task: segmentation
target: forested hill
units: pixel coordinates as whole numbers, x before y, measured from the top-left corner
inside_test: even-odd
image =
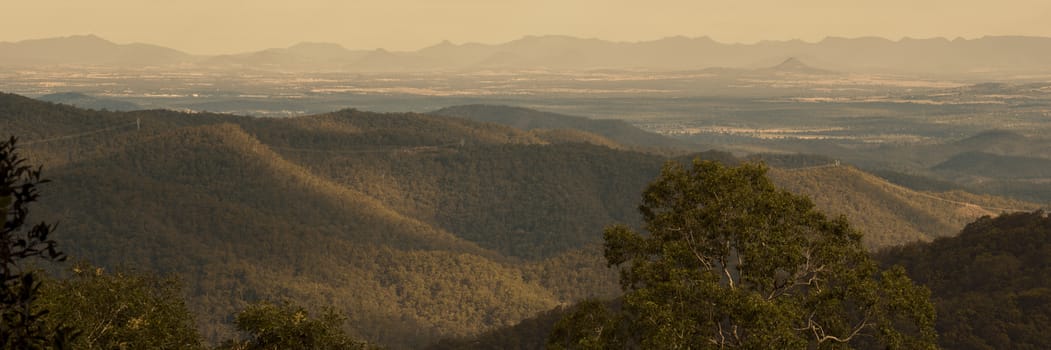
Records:
[[[937,328],[943,348],[951,349],[1051,349],[1046,330],[1051,326],[1051,225],[1051,219],[1043,212],[1005,214],[995,218],[985,217],[969,225],[957,237],[940,239],[928,244],[917,244],[884,252],[880,258],[886,265],[903,264],[912,279],[930,288],[938,311]]]
[[[418,348],[441,336],[473,334],[494,326],[507,325],[558,304],[615,290],[615,281],[602,264],[595,247],[602,225],[616,221],[633,222],[636,194],[660,166],[661,158],[584,144],[552,144],[532,133],[459,119],[409,114],[377,114],[350,110],[296,119],[263,119],[207,114],[184,114],[165,111],[97,112],[39,102],[12,95],[3,95],[0,110],[4,130],[21,136],[27,156],[45,166],[45,175],[54,181],[44,188],[42,206],[36,214],[63,222],[57,237],[70,254],[106,266],[126,266],[179,274],[184,280],[204,335],[210,339],[227,339],[229,317],[247,301],[288,297],[304,305],[333,306],[347,314],[356,336],[396,348]]]
[[[891,183],[879,177],[848,166],[820,166],[785,169],[773,168],[769,174],[776,184],[790,191],[808,196],[813,200],[819,209],[832,215],[846,215],[854,225],[867,234],[862,243],[869,249],[898,245],[903,242],[926,241],[939,237],[955,235],[963,226],[979,217],[1007,212],[1035,210],[1039,205],[1021,201],[986,195],[977,195],[957,190],[939,193],[916,191]]]
[[[76,106],[81,108],[98,109],[102,109],[118,111],[128,111],[144,109],[135,103],[118,100],[92,96],[87,94],[72,92],[64,92],[62,93],[56,93],[39,96],[38,99],[45,101],[66,104]]]
[[[526,108],[494,105],[463,105],[444,108],[430,114],[458,117],[477,121],[501,124],[524,130],[545,129],[567,129],[578,130],[600,135],[624,145],[653,149],[677,149],[681,150],[696,149],[700,146],[690,144],[654,133],[648,132],[621,120],[603,119],[593,119],[535,110]]]
[[[985,216],[967,225],[957,236],[940,238],[930,242],[890,248],[879,252],[875,255],[884,267],[903,265],[912,280],[929,288],[937,311],[936,326],[941,347],[947,349],[1051,349],[1046,331],[1051,325],[1051,220],[1044,211],[1005,214],[995,217]],[[495,329],[473,337],[449,338],[430,346],[430,350],[461,349],[491,350],[508,349],[543,349],[556,323],[574,310],[575,306],[556,308],[536,315],[513,326]]]
[[[313,307],[331,306],[348,316],[353,335],[395,348],[419,348],[441,337],[470,335],[495,327],[509,325],[538,312],[589,296],[610,296],[618,289],[612,272],[606,268],[599,248],[602,227],[615,222],[637,224],[636,208],[642,188],[656,175],[665,158],[587,143],[593,136],[569,133],[557,138],[494,124],[420,114],[382,114],[350,110],[306,117],[274,119],[164,111],[102,112],[37,101],[16,95],[0,94],[0,123],[4,133],[20,136],[23,152],[33,163],[44,164],[44,176],[54,181],[42,187],[42,198],[33,215],[62,222],[55,237],[67,253],[106,267],[123,266],[178,274],[184,281],[191,306],[207,339],[227,339],[231,314],[247,302],[262,299],[289,298]],[[905,238],[888,234],[900,226],[932,227],[907,222],[918,217],[895,209],[875,209],[882,201],[869,201],[847,213],[852,218],[874,212],[884,213],[879,222],[861,221],[869,239],[881,245],[950,234],[946,232],[925,232]],[[844,203],[853,189],[835,177],[821,177],[844,169],[772,172],[785,183],[820,184],[827,194],[816,203]],[[910,204],[915,209],[940,205],[938,213],[953,211],[959,204],[934,201]]]

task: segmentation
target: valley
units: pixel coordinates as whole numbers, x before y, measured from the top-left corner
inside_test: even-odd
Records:
[[[537,313],[591,297],[617,296],[615,273],[601,260],[601,228],[612,223],[640,224],[635,207],[641,192],[666,160],[699,157],[732,164],[757,156],[771,165],[770,176],[779,186],[811,197],[818,207],[833,215],[844,215],[865,234],[864,247],[875,249],[951,236],[971,220],[1009,210],[1036,210],[1044,203],[967,192],[963,185],[947,189],[921,189],[904,180],[901,186],[832,158],[776,153],[740,156],[718,150],[698,153],[704,146],[645,132],[629,123],[573,117],[527,109],[496,106],[458,106],[430,114],[369,112],[352,110],[284,118],[157,110],[120,112],[89,110],[6,94],[0,97],[0,114],[5,130],[21,136],[26,156],[43,165],[54,184],[47,186],[39,216],[63,222],[60,238],[70,255],[110,268],[133,267],[180,276],[204,339],[215,341],[231,336],[228,316],[243,304],[260,299],[292,299],[308,305],[330,305],[348,316],[352,335],[394,348],[419,348],[444,338],[469,336],[516,323]]]
[[[432,113],[451,106],[479,105],[512,106],[553,113],[549,118],[572,116],[621,122],[677,141],[665,141],[659,147],[689,151],[719,149],[743,158],[753,154],[817,154],[893,178],[916,177],[952,183],[973,192],[1017,197],[1023,200],[1046,203],[1051,197],[1041,184],[1049,180],[1045,175],[1017,176],[1040,173],[1018,167],[1037,167],[1038,161],[993,160],[989,157],[1025,157],[1048,160],[1051,147],[1044,135],[1051,133],[1051,84],[1034,75],[996,82],[959,77],[840,72],[815,68],[800,59],[793,58],[766,68],[705,69],[693,71],[596,70],[585,71],[533,70],[467,70],[452,72],[284,72],[268,70],[189,70],[185,68],[156,67],[131,70],[102,66],[15,69],[0,73],[0,90],[87,108],[114,110],[166,109],[190,113],[223,113],[264,117],[303,116],[350,108],[366,111],[401,113]],[[941,166],[964,152],[985,152],[984,161],[1016,164],[1010,174],[1000,173],[1001,166],[976,172]],[[552,124],[551,129],[573,129],[572,125]],[[610,145],[607,141],[591,140],[595,143]]]
[[[669,59],[638,68],[593,52],[585,55],[610,67],[587,69],[589,61],[559,63],[543,55],[528,59],[500,52],[547,52],[537,48],[510,50],[524,43],[574,48],[577,39],[536,37],[466,53],[470,45],[445,44],[415,52],[360,52],[324,45],[302,45],[255,54],[203,57],[152,48],[156,60],[139,65],[106,61],[138,46],[121,46],[97,62],[24,64],[42,58],[31,55],[0,70],[0,133],[18,136],[19,150],[49,178],[32,218],[62,222],[55,236],[70,257],[108,271],[143,271],[177,279],[204,344],[216,345],[237,336],[234,314],[259,301],[292,300],[314,312],[329,308],[346,319],[346,332],[355,338],[392,349],[443,348],[508,348],[513,340],[540,346],[556,320],[584,300],[616,301],[623,293],[617,271],[606,264],[603,228],[618,223],[638,230],[645,224],[639,206],[644,191],[668,162],[715,161],[728,166],[761,162],[773,185],[808,199],[830,217],[842,216],[861,233],[860,246],[886,263],[897,260],[920,272],[935,293],[951,293],[932,266],[915,255],[928,249],[941,254],[965,234],[1025,220],[1028,229],[1042,225],[1051,199],[1051,85],[1039,61],[1013,72],[994,58],[931,72],[909,71],[909,64],[864,69],[820,59],[844,54],[833,39],[797,47],[811,53],[794,57],[782,53],[743,64],[739,47],[723,47],[722,67]],[[1045,295],[1038,282],[1010,302],[1034,302]],[[422,64],[429,57],[477,59],[479,64]],[[356,63],[331,67],[315,61],[327,54]],[[1040,343],[1030,327],[1020,331],[1028,343]],[[1000,67],[998,71],[969,71],[969,65]],[[937,295],[934,302],[959,303],[958,297]],[[618,46],[616,53],[636,52],[635,44]],[[744,46],[762,52],[770,43]],[[939,324],[955,334],[966,330]],[[1010,253],[1034,261],[1028,252]],[[975,46],[983,40],[955,42]]]

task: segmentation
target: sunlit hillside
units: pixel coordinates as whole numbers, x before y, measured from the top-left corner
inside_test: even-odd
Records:
[[[86,110],[41,102],[14,95],[0,95],[0,120],[6,131],[20,136],[25,154],[44,165],[47,183],[37,216],[62,222],[57,238],[73,257],[108,267],[123,267],[176,274],[183,280],[189,302],[204,335],[212,342],[230,337],[230,316],[248,301],[288,298],[314,308],[331,306],[347,315],[353,335],[395,348],[418,348],[445,336],[465,337],[518,322],[537,313],[589,297],[613,297],[618,289],[613,272],[605,267],[600,248],[602,227],[616,222],[638,225],[637,207],[641,190],[655,176],[666,157],[627,150],[619,140],[581,130],[525,131],[495,124],[421,114],[384,114],[350,110],[297,118],[273,119],[164,111],[107,112]],[[819,207],[833,214],[844,214],[864,232],[867,246],[873,248],[950,235],[967,222],[1002,208],[1032,208],[1032,204],[964,193],[930,193],[908,190],[848,166],[823,165],[812,168],[771,168],[770,175],[783,187],[811,196]],[[735,161],[726,153],[703,153],[702,157]]]

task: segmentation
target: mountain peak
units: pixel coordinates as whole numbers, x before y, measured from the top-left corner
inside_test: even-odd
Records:
[[[831,72],[821,69],[815,68],[805,63],[801,60],[795,57],[789,57],[779,64],[767,69],[769,70],[779,72],[801,73],[812,74],[825,74]]]
[[[66,45],[79,45],[102,46],[118,46],[115,43],[93,34],[86,34],[84,35],[73,35],[69,36],[40,39],[34,39],[21,41],[20,44],[53,45],[57,46]]]
[[[422,49],[418,50],[418,52],[431,52],[440,51],[444,52],[446,51],[455,50],[461,46],[456,44],[455,44],[449,40],[443,40],[436,44],[426,47]]]
[[[789,57],[777,66],[775,68],[809,68],[808,66],[796,57]]]

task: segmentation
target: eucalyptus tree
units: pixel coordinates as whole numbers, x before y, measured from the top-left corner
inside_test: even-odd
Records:
[[[549,342],[551,348],[740,349],[931,349],[936,347],[933,307],[929,300],[929,291],[912,283],[901,268],[881,270],[861,246],[862,235],[842,217],[830,219],[815,209],[810,199],[776,188],[765,175],[765,165],[752,163],[730,168],[715,162],[695,160],[691,169],[673,161],[665,165],[659,177],[645,190],[640,208],[647,235],[620,224],[605,228],[605,257],[610,265],[619,267],[621,286],[625,293],[615,312],[594,306],[583,307],[557,324]]]

